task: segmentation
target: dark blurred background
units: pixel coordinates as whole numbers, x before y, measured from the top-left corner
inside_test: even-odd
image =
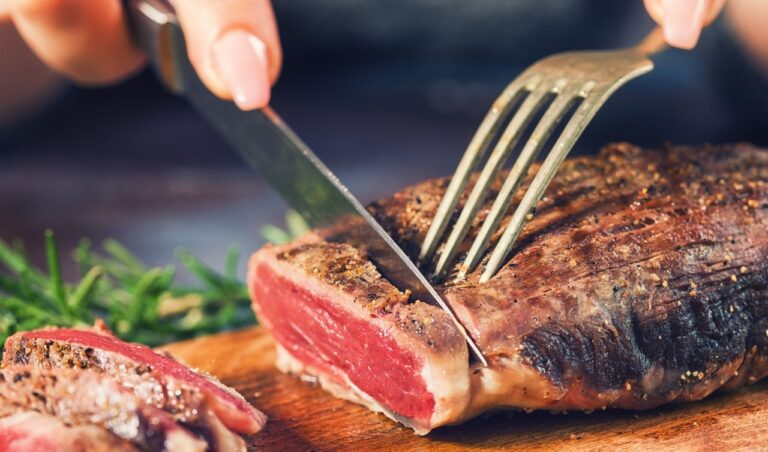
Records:
[[[274,3],[285,52],[284,72],[273,93],[273,106],[364,202],[389,194],[401,187],[428,177],[450,174],[493,98],[528,64],[551,53],[565,50],[611,48],[634,44],[653,26],[638,0],[565,1],[561,0],[479,1],[435,0],[372,2],[357,0],[282,0]],[[53,227],[65,249],[73,248],[80,237],[116,238],[154,265],[172,261],[174,247],[185,246],[215,265],[220,265],[230,243],[250,253],[263,243],[258,228],[265,223],[281,224],[286,208],[275,194],[230,151],[222,140],[187,104],[164,91],[149,70],[118,86],[87,90],[67,85],[48,94],[45,106],[6,119],[0,133],[0,238],[23,237],[34,255],[39,255],[43,230]],[[694,52],[669,51],[656,59],[657,70],[623,88],[606,104],[574,150],[576,154],[593,153],[609,141],[630,141],[646,146],[681,143],[749,141],[765,145],[768,141],[768,82],[740,51],[723,19],[705,31],[701,44]],[[23,80],[24,66],[3,58],[0,70]]]

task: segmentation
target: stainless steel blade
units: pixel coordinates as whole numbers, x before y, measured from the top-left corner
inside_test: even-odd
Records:
[[[278,116],[269,108],[258,111],[242,112],[232,102],[222,100],[213,95],[201,82],[188,59],[181,30],[170,6],[164,0],[129,0],[128,7],[132,29],[140,45],[148,52],[160,75],[169,88],[187,98],[210,123],[214,125],[245,160],[258,170],[294,209],[329,240],[343,240],[365,250],[385,277],[401,290],[410,290],[417,299],[437,305],[448,314],[467,342],[473,354],[486,367],[488,362],[449,306],[401,249],[342,183]]]

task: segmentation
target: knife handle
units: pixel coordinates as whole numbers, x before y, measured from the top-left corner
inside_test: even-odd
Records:
[[[168,89],[177,94],[183,92],[184,88],[182,73],[180,69],[181,60],[177,52],[186,52],[183,34],[177,16],[173,7],[168,0],[124,0],[123,2],[131,37],[135,44],[147,54],[157,74]]]

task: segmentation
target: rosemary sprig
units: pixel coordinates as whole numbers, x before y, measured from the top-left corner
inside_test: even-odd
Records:
[[[53,233],[47,230],[45,237],[47,272],[30,264],[21,244],[12,245],[0,240],[0,343],[15,332],[48,326],[81,327],[91,325],[96,318],[103,318],[114,332],[123,339],[155,345],[255,323],[245,286],[237,277],[238,251],[232,248],[227,256],[225,272],[219,273],[185,250],[177,251],[177,257],[182,267],[197,279],[193,284],[176,283],[177,267],[172,265],[161,267],[148,267],[117,241],[107,240],[103,245],[103,252],[94,252],[90,241],[84,239],[72,255],[80,267],[81,279],[75,284],[66,283],[62,277],[59,254]]]
[[[286,230],[274,225],[269,224],[262,226],[260,231],[262,236],[270,242],[274,244],[283,244],[288,242],[305,234],[310,228],[306,221],[295,210],[288,210],[285,216],[285,220]]]
[[[72,255],[79,267],[81,279],[76,283],[67,284],[62,277],[59,252],[53,232],[45,231],[47,272],[29,263],[22,243],[10,244],[0,239],[0,345],[14,332],[50,326],[81,327],[92,325],[96,318],[103,318],[115,334],[126,340],[156,345],[243,326],[255,323],[246,287],[236,276],[241,253],[235,248],[229,249],[223,273],[217,272],[186,250],[177,250],[176,257],[182,268],[196,278],[195,284],[176,283],[177,266],[149,267],[116,240],[105,240],[101,252],[94,252],[91,242],[84,238]],[[261,232],[266,239],[276,244],[285,243],[304,234],[310,228],[299,214],[291,210],[285,216],[285,230],[273,225],[264,226]]]

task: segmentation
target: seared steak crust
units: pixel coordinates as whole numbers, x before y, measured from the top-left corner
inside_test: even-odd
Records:
[[[42,369],[16,366],[0,369],[0,418],[22,412],[35,411],[51,415],[68,425],[100,426],[114,435],[130,442],[144,450],[198,450],[205,451],[205,443],[197,438],[193,433],[177,425],[169,415],[151,405],[147,405],[142,397],[102,374],[85,370],[63,369]]]
[[[423,433],[439,425],[458,422],[489,409],[505,406],[530,409],[650,408],[673,400],[697,400],[720,388],[735,388],[768,376],[768,151],[744,144],[644,151],[626,143],[607,146],[598,156],[568,159],[553,181],[504,266],[487,284],[478,283],[483,264],[461,281],[454,272],[436,284],[491,363],[488,368],[466,364],[467,348],[445,314],[437,308],[417,301],[381,277],[362,251],[345,244],[327,243],[314,234],[278,248],[267,247],[254,255],[249,275],[255,306],[280,343],[278,365],[288,371],[314,373],[329,390],[383,412]],[[344,371],[341,347],[312,364],[306,357],[331,342],[318,328],[306,337],[306,320],[284,320],[284,313],[303,305],[310,297],[317,314],[347,312],[358,324],[364,318],[381,337],[394,338],[393,359],[369,363],[379,373],[399,368],[403,355],[424,366],[410,387],[420,396],[435,397],[434,410],[416,418],[402,415],[376,396],[387,392],[371,384],[369,393],[348,379],[368,374]],[[369,206],[369,210],[405,250],[415,258],[449,179],[423,182]],[[462,246],[467,251],[495,196],[492,192]],[[356,337],[344,324],[329,323],[335,334],[363,342],[377,339]],[[513,202],[518,203],[529,182],[525,183]],[[407,407],[408,395],[397,402]]]
[[[33,368],[54,369],[58,368],[91,370],[108,375],[117,377],[120,382],[129,387],[140,397],[150,402],[155,406],[173,415],[175,420],[191,426],[202,421],[202,415],[205,411],[203,396],[198,388],[189,386],[170,379],[160,378],[154,374],[151,366],[143,366],[118,356],[75,343],[34,338],[19,335],[8,340],[6,344],[6,354],[3,364],[29,366]]]
[[[143,345],[120,341],[97,323],[94,330],[51,328],[17,333],[6,340],[0,373],[0,417],[23,410],[46,412],[69,424],[95,424],[148,450],[195,450],[236,451],[245,450],[246,445],[237,432],[255,432],[263,426],[264,416],[233,390],[221,384],[215,378],[190,369],[169,356],[160,354]]]
[[[404,304],[408,302],[408,294],[400,291],[383,278],[363,252],[343,243],[314,243],[310,242],[287,250],[278,254],[278,259],[288,261],[305,272],[319,278],[325,283],[355,295],[355,301],[363,304],[363,307],[371,311],[386,310],[397,304]]]
[[[566,161],[527,225],[508,262],[490,282],[481,285],[477,282],[482,266],[461,282],[451,276],[441,284],[447,298],[495,368],[520,361],[551,384],[540,402],[529,400],[530,408],[570,408],[589,409],[607,406],[641,409],[677,399],[698,399],[721,387],[737,387],[768,375],[768,152],[746,145],[706,146],[702,148],[669,148],[662,151],[643,151],[629,144],[610,145],[594,158],[577,158]],[[370,211],[413,257],[417,252],[447,183],[447,178],[416,185],[370,206]],[[467,250],[489,207],[482,208],[464,245]]]
[[[237,392],[225,386],[212,376],[190,369],[167,355],[161,355],[143,345],[123,342],[106,332],[94,330],[49,329],[17,333],[7,340],[4,347],[3,365],[21,365],[46,369],[55,368],[87,369],[112,376],[154,406],[171,414],[175,420],[210,438],[218,436],[213,430],[220,428],[221,423],[234,433],[256,433],[263,427],[265,416],[253,407]]]
[[[364,253],[345,243],[327,243],[310,234],[297,246],[289,246],[287,250],[277,252],[276,258],[336,289],[350,296],[353,302],[359,305],[373,316],[391,319],[403,333],[433,350],[445,352],[454,352],[463,347],[463,340],[456,332],[447,315],[441,310],[417,300],[413,303],[409,298],[411,293],[400,291],[381,275]]]

